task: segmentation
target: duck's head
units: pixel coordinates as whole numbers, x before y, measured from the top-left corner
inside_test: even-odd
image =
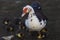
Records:
[[[36,10],[41,10],[41,6],[39,2],[34,2],[30,5],[25,5],[27,6],[23,7],[23,14],[20,16],[22,17],[29,13],[35,13]]]
[[[27,6],[23,7],[23,12],[21,16],[22,17],[23,17],[27,14],[29,13],[31,13],[29,14],[34,13],[34,9],[29,5],[25,5]]]

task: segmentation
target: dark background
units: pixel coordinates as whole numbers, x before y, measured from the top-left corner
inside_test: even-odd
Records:
[[[34,1],[39,1],[41,4],[43,12],[48,18],[48,25],[47,23],[48,33],[49,34],[48,37],[47,36],[46,40],[60,40],[60,0],[0,0],[0,37],[2,37],[4,35],[9,35],[9,33],[6,33],[4,26],[5,27],[6,27],[2,22],[5,17],[7,17],[12,20],[15,18],[13,17],[20,17],[21,11],[22,11],[22,7],[28,3],[29,4]],[[30,40],[32,40],[31,38]],[[16,40],[17,40],[17,39],[16,38]],[[26,38],[26,40],[27,40],[27,39]]]

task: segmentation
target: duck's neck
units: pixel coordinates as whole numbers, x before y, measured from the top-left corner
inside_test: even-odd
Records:
[[[29,14],[28,17],[31,18],[35,12],[34,11],[33,9],[32,9]]]
[[[32,9],[29,14],[31,14],[35,13],[33,9]]]

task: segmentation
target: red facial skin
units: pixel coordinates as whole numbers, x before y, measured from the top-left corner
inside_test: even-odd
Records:
[[[23,11],[23,13],[27,13],[28,8],[25,8]]]

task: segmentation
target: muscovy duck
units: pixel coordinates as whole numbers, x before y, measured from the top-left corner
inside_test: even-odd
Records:
[[[31,5],[27,5],[23,8],[23,12],[22,17],[27,14],[28,14],[27,19],[26,18],[25,23],[26,27],[30,29],[31,30],[35,31],[39,31],[46,26],[47,20],[46,16],[42,14],[44,13],[41,12],[41,7],[36,3]]]
[[[26,17],[24,20],[24,23],[27,28],[31,31],[40,31],[46,26],[47,22],[47,18],[43,13],[41,9],[41,7],[39,3],[35,2],[30,5],[26,5],[24,8],[23,6],[23,12],[21,16],[23,18],[26,16],[24,15],[28,15]]]

